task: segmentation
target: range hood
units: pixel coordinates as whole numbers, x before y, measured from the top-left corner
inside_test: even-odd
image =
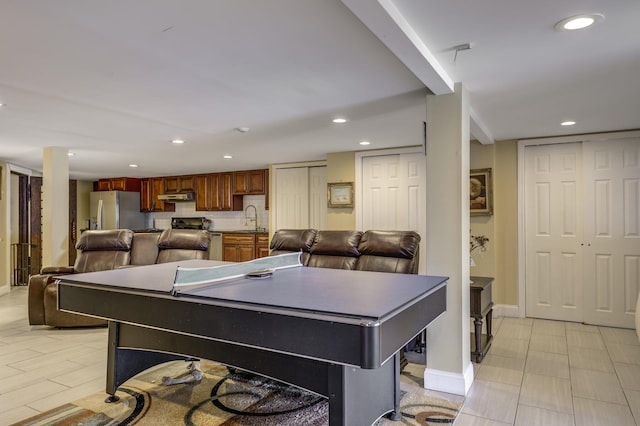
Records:
[[[194,201],[195,197],[193,192],[186,192],[184,193],[178,193],[164,194],[158,195],[158,199],[164,202],[168,203],[183,202]]]

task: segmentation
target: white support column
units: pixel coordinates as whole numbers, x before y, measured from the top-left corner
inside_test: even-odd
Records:
[[[43,152],[42,215],[42,266],[68,266],[69,262],[68,246],[69,242],[69,192],[68,149],[59,147],[44,147]]]
[[[470,130],[469,95],[459,82],[452,95],[427,95],[427,243],[426,258],[428,275],[449,276],[447,291],[447,312],[427,329],[427,368],[424,375],[424,382],[426,388],[465,396],[473,380],[473,365],[470,360],[469,281],[469,243],[470,231],[469,196],[469,146]]]

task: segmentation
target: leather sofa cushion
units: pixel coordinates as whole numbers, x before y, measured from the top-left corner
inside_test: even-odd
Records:
[[[284,229],[276,231],[273,236],[270,245],[270,249],[284,252],[297,251],[309,252],[316,236],[316,230],[312,229]]]
[[[148,265],[155,264],[156,262],[159,250],[158,244],[160,233],[157,232],[153,233],[134,233],[131,255],[131,265]]]
[[[130,264],[130,253],[133,236],[133,231],[121,229],[119,230],[98,230],[86,231],[82,233],[76,247],[80,251],[76,259],[74,266],[74,270],[81,273],[88,272],[93,272],[114,269]]]
[[[358,257],[360,254],[358,247],[363,233],[359,231],[318,231],[313,245],[312,246],[310,251],[312,255],[326,255],[343,256]]]
[[[301,263],[306,266],[309,258],[309,252],[316,236],[316,229],[284,229],[282,230],[278,230],[273,236],[270,245],[270,255],[276,255],[302,251]]]
[[[393,257],[399,257],[409,259],[414,258],[419,246],[420,240],[420,236],[416,232],[410,231],[403,232],[401,231],[366,231],[362,236],[358,249],[361,255],[369,255]]]
[[[82,233],[76,245],[76,250],[87,251],[98,251],[102,250],[119,251],[129,251],[131,248],[133,237],[133,231],[124,229],[118,229],[116,230],[96,230],[86,231]]]
[[[366,231],[363,235],[358,248],[361,254],[355,269],[368,271],[413,274],[417,274],[418,270],[419,249],[420,235],[412,231]]]
[[[209,257],[208,252],[210,241],[210,235],[208,231],[204,230],[193,230],[167,229],[162,232],[159,238],[158,243],[159,252],[155,263],[162,263],[193,259],[206,259]]]
[[[158,242],[158,246],[160,250],[171,249],[182,249],[207,251],[210,243],[210,235],[208,231],[204,230],[169,229],[165,229],[160,235]]]
[[[318,231],[314,243],[311,248],[310,253],[311,255],[307,263],[307,266],[340,269],[355,269],[358,258],[360,254],[357,248],[363,232],[357,231]]]

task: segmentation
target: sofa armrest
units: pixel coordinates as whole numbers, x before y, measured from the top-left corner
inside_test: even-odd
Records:
[[[55,275],[49,274],[40,274],[36,275],[32,275],[29,279],[28,294],[28,316],[30,325],[45,325],[45,314],[44,299],[45,289],[50,283],[54,282]]]
[[[75,272],[75,271],[73,266],[46,266],[48,267],[43,267],[41,270],[41,274],[71,274]]]

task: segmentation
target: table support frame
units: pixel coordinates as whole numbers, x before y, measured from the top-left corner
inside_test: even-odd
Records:
[[[303,388],[329,399],[329,425],[371,424],[382,415],[398,420],[401,395],[399,385],[400,361],[398,352],[378,369],[366,369],[248,347],[240,347],[234,344],[113,321],[109,321],[107,373],[106,391],[108,395],[106,402],[117,402],[116,392],[118,387],[137,374],[151,367],[165,362],[198,358],[210,359],[232,367],[243,369]]]

